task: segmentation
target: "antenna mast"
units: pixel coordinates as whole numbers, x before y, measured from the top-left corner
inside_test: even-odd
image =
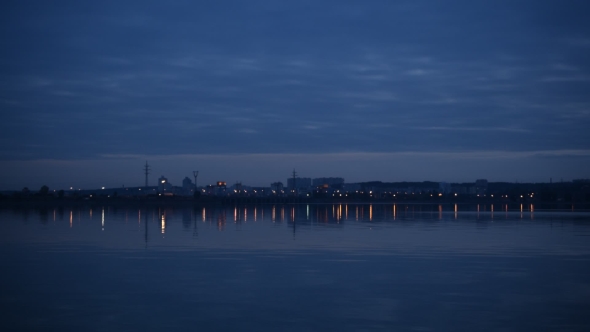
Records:
[[[199,171],[193,171],[194,180],[195,192],[197,191],[197,179]]]
[[[148,185],[148,177],[150,170],[150,168],[147,161],[146,162],[146,163],[144,167],[145,177],[145,189],[147,189]]]

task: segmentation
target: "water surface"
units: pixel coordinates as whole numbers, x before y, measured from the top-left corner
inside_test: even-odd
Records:
[[[121,331],[249,330],[264,331],[314,331],[333,330],[356,331],[387,330],[456,331],[588,331],[590,327],[590,212],[577,210],[537,210],[531,205],[357,205],[332,204],[328,205],[281,205],[181,208],[116,208],[106,206],[0,210],[0,256],[3,263],[1,304],[3,309],[2,330]]]

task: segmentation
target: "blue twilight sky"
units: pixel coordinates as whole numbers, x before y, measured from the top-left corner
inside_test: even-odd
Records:
[[[287,178],[294,167],[304,177],[341,176],[349,182],[374,180],[393,181],[410,180],[465,181],[486,178],[491,181],[543,181],[590,177],[590,1],[435,1],[78,1],[3,1],[0,10],[0,112],[0,190],[47,184],[51,187],[135,186],[143,184],[142,166],[147,159],[153,167],[152,179],[164,174],[175,184],[200,169],[200,185],[219,180],[263,186]]]

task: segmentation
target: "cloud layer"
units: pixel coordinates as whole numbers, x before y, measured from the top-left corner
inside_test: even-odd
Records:
[[[552,1],[487,1],[475,3],[460,1],[375,1],[365,4],[354,1],[290,1],[277,3],[264,1],[233,1],[198,3],[180,1],[169,4],[149,1],[84,3],[65,1],[32,5],[20,2],[3,6],[1,34],[6,43],[0,52],[0,105],[4,119],[0,124],[0,160],[7,162],[45,160],[99,160],[105,155],[175,155],[393,153],[496,151],[508,152],[586,150],[590,141],[590,46],[589,25],[583,14],[590,9],[585,1],[573,1],[563,4]],[[564,167],[555,171],[564,177],[573,165],[571,159],[563,158]]]

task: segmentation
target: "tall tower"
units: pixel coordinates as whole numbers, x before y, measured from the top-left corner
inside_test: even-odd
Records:
[[[146,190],[148,186],[148,176],[150,169],[149,165],[148,164],[146,160],[146,163],[144,167],[145,177],[145,186]]]
[[[197,191],[197,179],[199,171],[193,171],[194,180],[195,192]]]
[[[292,183],[293,183],[292,191],[294,196],[298,195],[296,193],[296,176],[297,174],[294,168],[293,171],[292,175],[293,179]]]

